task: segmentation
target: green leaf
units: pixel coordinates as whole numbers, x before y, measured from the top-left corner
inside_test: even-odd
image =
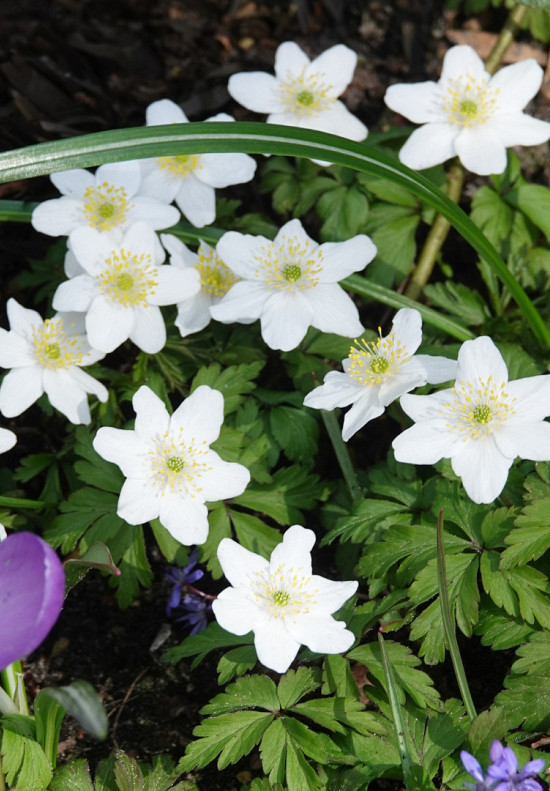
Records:
[[[509,230],[512,224],[513,211],[495,190],[485,185],[475,191],[472,201],[471,218],[493,244],[498,247],[502,241],[509,235]]]
[[[394,205],[410,208],[418,208],[418,200],[409,191],[387,179],[376,179],[363,176],[363,174],[358,174],[357,179],[367,190],[379,199]]]
[[[342,756],[342,752],[336,745],[328,735],[321,733],[316,733],[303,723],[291,717],[284,717],[284,725],[290,739],[293,742],[310,758],[318,764],[338,763]]]
[[[145,791],[144,778],[137,761],[119,749],[115,754],[116,758],[114,768],[114,773],[117,786],[121,791]]]
[[[546,672],[529,675],[510,675],[505,679],[504,684],[505,689],[495,697],[495,704],[505,709],[508,728],[517,728],[521,726],[523,730],[532,731],[546,731],[550,726],[550,672]]]
[[[267,675],[254,675],[241,677],[227,687],[225,692],[217,695],[201,709],[201,713],[213,715],[255,707],[274,712],[280,709],[279,699],[277,695],[277,689],[274,682]]]
[[[53,777],[48,787],[48,791],[95,791],[91,779],[88,764],[86,759],[76,759],[69,762],[56,769]]]
[[[236,410],[243,401],[243,396],[253,391],[256,387],[254,380],[265,365],[261,361],[245,364],[228,366],[222,370],[221,366],[217,363],[201,368],[193,380],[190,392],[192,392],[201,385],[207,385],[220,391],[224,397],[224,414],[227,415]]]
[[[532,633],[528,642],[517,649],[517,656],[521,657],[513,663],[511,670],[513,674],[518,675],[523,673],[529,675],[544,673],[550,673],[550,634],[537,632],[539,633]]]
[[[543,495],[545,486],[540,493],[540,498],[534,499],[524,506],[521,514],[517,517],[516,522],[517,527],[509,533],[505,540],[508,547],[502,554],[500,566],[504,569],[519,565],[523,565],[540,557],[550,546],[550,531],[547,527],[550,523],[550,497]]]
[[[85,487],[72,493],[66,501],[61,503],[59,507],[60,514],[47,529],[45,533],[45,539],[55,547],[60,547],[63,553],[67,554],[74,550],[77,543],[90,527],[100,521],[104,528],[110,531],[117,531],[121,526],[127,524],[116,515],[118,497],[111,493],[87,487]]]
[[[220,770],[237,761],[252,750],[260,741],[263,734],[275,716],[269,712],[247,711],[234,711],[204,720],[192,733],[199,738],[188,745],[184,756],[178,764],[178,770],[182,773],[190,771],[195,768],[202,768],[219,756],[217,765]]]
[[[317,211],[323,222],[320,232],[320,241],[343,241],[358,234],[363,231],[367,220],[369,210],[367,196],[357,187],[338,186],[333,189],[321,195],[317,203]]]
[[[228,513],[238,540],[240,544],[250,551],[268,558],[275,547],[281,542],[282,538],[281,533],[277,530],[268,526],[257,517],[250,514],[240,512],[233,509],[229,509]]]
[[[544,234],[547,240],[550,241],[550,191],[545,187],[534,184],[526,184],[517,186],[506,194],[506,201],[511,205],[523,212]],[[541,4],[537,7],[544,7]]]
[[[416,253],[416,232],[420,219],[419,215],[415,213],[411,215],[410,209],[398,207],[389,207],[384,204],[371,211],[371,220],[376,219],[376,226],[370,220],[367,228],[377,248],[377,256],[374,262],[369,266],[368,274],[383,286],[391,287],[402,280],[412,269]],[[376,216],[379,211],[380,219]]]
[[[424,288],[425,295],[431,304],[444,309],[447,313],[459,317],[469,326],[480,326],[489,318],[490,313],[486,303],[477,291],[473,290],[462,284],[447,280],[446,281],[433,284],[427,284]]]
[[[294,462],[311,464],[314,460],[317,452],[319,432],[318,421],[306,411],[288,406],[276,406],[269,411],[269,425],[275,439],[289,459]]]
[[[287,737],[286,772],[286,783],[289,791],[302,791],[306,789],[313,791],[320,788],[321,784],[318,776],[306,759],[297,745]]]
[[[38,696],[37,700],[42,696],[50,698],[58,704],[71,716],[76,719],[80,726],[96,738],[101,740],[106,738],[108,730],[108,722],[106,713],[102,703],[92,685],[86,681],[76,681],[66,686],[58,687],[50,687],[42,689]]]
[[[167,651],[163,656],[163,660],[174,664],[187,657],[194,657],[191,667],[193,669],[212,651],[222,648],[253,644],[253,634],[242,636],[234,635],[224,630],[216,623],[210,623],[207,628],[194,635],[185,638],[181,644]]]
[[[301,512],[297,509],[313,509],[323,493],[323,487],[317,475],[310,475],[304,467],[293,466],[279,469],[273,476],[273,483],[262,485],[249,485],[243,494],[233,498],[232,502],[266,514],[282,525],[288,525],[301,522],[303,518]]]
[[[75,462],[75,471],[83,482],[93,487],[109,492],[119,494],[125,479],[119,467],[115,464],[106,461],[92,448],[93,437],[88,429],[83,426],[78,426],[75,432],[75,453],[83,459]]]
[[[95,542],[78,558],[70,558],[64,561],[65,579],[65,585],[66,593],[72,589],[76,584],[82,580],[87,573],[89,569],[94,568],[111,574],[115,576],[120,576],[121,572],[114,564],[111,553],[106,545],[100,542]]]
[[[132,540],[122,557],[120,563],[120,577],[110,579],[118,581],[117,589],[115,594],[120,607],[124,608],[130,605],[139,592],[139,586],[150,587],[153,578],[153,574],[147,559],[142,526],[132,526],[131,531]]]
[[[301,698],[318,688],[320,685],[319,673],[311,668],[300,667],[297,671],[291,670],[287,671],[280,679],[277,689],[278,698],[282,709],[286,709],[292,706]]]
[[[484,646],[490,645],[494,650],[501,650],[514,647],[526,641],[534,633],[534,629],[527,624],[520,618],[513,618],[495,605],[490,601],[484,601],[480,609],[480,618],[473,631],[481,637],[481,641]]]
[[[322,545],[332,543],[336,538],[343,542],[348,541],[362,544],[380,533],[384,528],[392,526],[400,519],[402,514],[407,521],[413,520],[408,511],[407,506],[399,502],[365,498],[354,504],[353,515],[337,519],[336,526],[327,532],[322,541]]]
[[[260,747],[260,753],[264,772],[269,775],[269,779],[272,784],[284,782],[285,778],[286,758],[286,750],[287,736],[282,719],[277,719],[271,723],[263,735]]]
[[[16,714],[4,715],[0,720],[2,738],[1,745],[2,769],[9,787],[17,787],[17,791],[43,791],[48,785],[52,776],[52,768],[42,748],[35,740],[34,724],[31,718]]]
[[[417,668],[421,663],[408,647],[386,639],[385,644],[389,660],[396,678],[397,686],[401,704],[406,700],[403,693],[407,693],[419,707],[440,710],[441,704],[438,692],[434,688],[432,679],[425,673]],[[348,658],[361,662],[368,668],[368,672],[385,687],[386,678],[379,644],[375,642],[359,646],[348,653]]]
[[[228,651],[221,657],[217,667],[218,677],[218,685],[222,686],[232,679],[235,675],[239,676],[250,670],[255,666],[257,659],[255,648],[251,645],[245,645]]]

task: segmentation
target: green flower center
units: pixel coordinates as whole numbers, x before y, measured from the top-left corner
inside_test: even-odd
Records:
[[[113,217],[115,213],[115,209],[114,204],[107,202],[101,204],[98,208],[98,215],[103,219],[109,219]]]
[[[284,606],[288,604],[290,597],[287,592],[282,590],[277,590],[273,595],[273,600],[276,605],[280,606]]]
[[[492,418],[492,413],[490,408],[486,405],[480,405],[475,407],[473,411],[473,418],[476,423],[481,424],[485,424],[489,423]]]
[[[166,467],[172,472],[177,473],[181,473],[185,466],[184,460],[178,456],[171,456],[166,461]]]
[[[289,282],[295,282],[301,277],[302,273],[300,266],[297,264],[286,264],[283,270],[283,277]]]
[[[128,291],[133,287],[134,283],[134,278],[130,274],[126,272],[119,275],[117,279],[117,286],[120,290],[124,291]]]
[[[61,352],[59,344],[55,343],[47,345],[44,351],[45,356],[51,360],[55,360],[59,359]]]
[[[302,90],[304,91],[299,92],[296,97],[296,101],[301,105],[307,107],[311,106],[315,100],[315,96],[312,92],[307,90]]]
[[[381,356],[374,356],[370,362],[370,367],[373,372],[378,374],[385,373],[388,369],[390,365],[389,361],[385,357]]]
[[[478,106],[476,102],[470,99],[466,99],[461,101],[459,107],[460,112],[464,115],[471,116],[475,116],[478,111]]]

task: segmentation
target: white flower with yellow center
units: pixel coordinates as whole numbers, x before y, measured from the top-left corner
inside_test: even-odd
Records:
[[[365,125],[354,116],[337,97],[341,95],[352,80],[357,60],[357,54],[344,45],[333,46],[311,61],[295,42],[284,42],[278,47],[275,58],[275,76],[262,72],[246,72],[233,75],[229,79],[228,90],[232,98],[248,109],[256,112],[269,114],[266,122],[319,130],[338,135],[348,139],[359,141],[366,138],[368,131]]]
[[[168,205],[171,199],[157,199],[141,194],[140,189],[142,177],[140,164],[137,160],[103,165],[93,174],[86,170],[79,169],[50,174],[50,178],[63,197],[42,202],[33,212],[32,222],[34,229],[51,236],[71,235],[78,227],[91,228],[118,241],[131,224],[140,221],[145,222],[154,230],[169,228],[179,221],[180,215],[175,207]]]
[[[318,409],[331,409],[353,405],[344,418],[342,437],[346,441],[369,421],[381,415],[387,406],[400,396],[419,386],[429,383],[436,384],[454,379],[456,371],[456,362],[440,356],[414,354],[422,341],[421,314],[414,309],[402,309],[394,316],[392,330],[388,335],[373,342],[355,341],[348,356],[343,362],[344,372],[331,371],[325,377],[323,385],[316,388],[305,397],[304,405]]]
[[[37,312],[23,308],[13,298],[7,302],[7,312],[11,331],[0,329],[0,367],[11,369],[5,376],[0,387],[0,411],[7,417],[13,417],[21,414],[45,392],[51,404],[75,424],[90,423],[90,415],[86,394],[94,394],[102,403],[108,399],[108,392],[105,387],[80,368],[102,359],[103,353],[91,348],[87,340],[82,316],[75,314],[60,314],[44,321]]]
[[[182,337],[200,331],[210,323],[211,319],[210,306],[218,303],[238,279],[234,273],[226,266],[217,253],[216,249],[201,241],[197,253],[193,252],[175,236],[164,233],[161,238],[163,244],[170,256],[171,265],[183,270],[194,269],[200,274],[200,290],[198,294],[182,301],[177,304],[178,312],[175,323],[179,330]]]
[[[92,228],[77,229],[71,237],[71,252],[84,273],[77,274],[59,286],[54,295],[53,304],[55,309],[76,311],[86,313],[86,328],[90,345],[104,352],[111,352],[129,338],[141,349],[151,354],[160,351],[166,342],[166,328],[159,306],[174,304],[197,293],[200,287],[199,274],[193,270],[180,270],[172,266],[158,265],[156,234],[145,223],[136,223],[127,230],[119,246]]]
[[[174,155],[141,161],[144,177],[141,192],[162,201],[175,201],[183,214],[194,226],[202,227],[213,222],[216,214],[215,201],[215,189],[247,182],[253,178],[256,167],[256,161],[247,154],[237,153],[208,153],[193,155]],[[166,98],[155,102],[148,107],[146,113],[146,125],[151,126],[188,122],[188,118],[178,105]],[[206,120],[233,123],[233,118],[227,114],[221,113]]]
[[[484,336],[464,343],[459,352],[455,387],[428,396],[406,395],[401,398],[402,408],[416,423],[393,440],[393,447],[397,461],[418,464],[433,464],[443,458],[450,458],[454,472],[461,477],[468,496],[476,503],[490,503],[500,494],[506,483],[509,469],[515,457],[539,461],[550,460],[550,424],[543,419],[550,414],[550,375],[541,375],[508,382],[507,368],[500,353],[490,338]]]
[[[414,169],[425,169],[457,156],[467,169],[480,175],[501,174],[506,166],[506,148],[518,145],[533,145],[545,142],[550,138],[550,124],[526,115],[522,111],[539,90],[544,72],[533,58],[502,68],[493,77],[486,72],[483,62],[471,47],[462,45],[450,48],[444,58],[441,77],[438,83],[432,82],[393,85],[386,91],[385,102],[394,111],[423,126],[413,132],[399,153],[402,163]]]
[[[228,267],[241,279],[232,286],[224,298],[210,309],[213,318],[226,323],[233,322],[250,323],[260,318],[263,340],[272,348],[287,351],[297,347],[310,325],[324,332],[334,333],[347,337],[355,337],[363,331],[355,304],[337,283],[353,272],[362,270],[376,255],[376,247],[366,235],[359,235],[340,243],[317,244],[307,235],[297,218],[283,225],[273,241],[264,237],[228,232],[217,242],[217,253]]]
[[[132,401],[136,414],[134,430],[124,430],[106,427],[100,428],[93,443],[96,451],[105,459],[118,465],[127,479],[122,487],[117,509],[118,515],[132,525],[142,524],[158,517],[163,526],[183,545],[204,544],[208,534],[208,526],[206,501],[222,500],[242,494],[250,479],[250,474],[243,465],[224,461],[208,446],[218,438],[223,419],[223,397],[220,392],[207,386],[199,386],[170,416],[162,401],[146,386],[142,386],[135,394]]]
[[[350,648],[355,638],[344,622],[335,620],[332,616],[357,590],[357,581],[337,582],[312,574],[311,551],[315,542],[315,532],[295,524],[285,532],[282,542],[273,551],[269,561],[227,538],[220,542],[217,554],[224,573],[232,587],[223,590],[211,605],[220,627],[238,636],[254,631],[254,643],[259,660],[267,667],[281,673],[286,672],[302,644],[317,653],[326,654],[342,653]]]

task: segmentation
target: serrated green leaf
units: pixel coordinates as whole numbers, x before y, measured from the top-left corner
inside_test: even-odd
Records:
[[[369,265],[369,276],[381,285],[390,288],[400,281],[411,272],[416,253],[416,232],[420,219],[419,215],[406,208],[383,205],[373,208],[366,228],[377,248],[377,256],[374,262]],[[381,222],[376,222],[377,227],[373,231],[372,221],[379,210]],[[385,215],[386,221],[382,220]]]
[[[316,419],[302,409],[295,408],[288,406],[276,406],[269,411],[269,425],[275,439],[289,460],[296,462],[311,464],[315,457],[317,451],[319,432],[319,427]]]
[[[355,186],[347,187],[342,185],[323,193],[319,198],[316,205],[317,212],[323,223],[319,235],[320,241],[343,241],[364,231],[369,211],[367,196]]]
[[[277,695],[277,688],[274,682],[266,675],[253,675],[243,677],[238,679],[227,687],[225,692],[217,695],[201,709],[201,713],[212,715],[216,715],[231,711],[236,711],[255,707],[274,712],[280,709],[279,699]]]
[[[502,553],[500,565],[503,569],[525,564],[540,557],[550,546],[550,531],[548,527],[550,523],[550,497],[543,497],[527,504],[516,520],[516,529],[510,532],[504,541],[509,547]]]
[[[270,724],[263,736],[260,746],[260,753],[264,772],[269,775],[269,779],[272,784],[284,782],[285,778],[286,760],[286,752],[287,736],[282,717]]]
[[[471,217],[473,221],[485,234],[490,241],[498,248],[500,244],[509,234],[513,216],[513,211],[494,189],[485,185],[476,190],[472,200],[472,206]]]
[[[207,628],[194,635],[185,638],[180,645],[169,650],[163,656],[163,660],[174,664],[187,657],[195,657],[190,668],[194,669],[211,651],[222,648],[253,644],[253,634],[242,636],[234,635],[224,630],[216,623],[210,623]]]
[[[282,536],[279,531],[267,525],[255,516],[232,509],[228,509],[228,513],[239,543],[248,550],[267,558],[269,558],[273,549],[282,541]]]
[[[297,671],[291,670],[287,671],[280,679],[277,689],[278,698],[282,709],[286,709],[294,705],[298,700],[316,689],[320,687],[320,682],[319,673],[312,668],[299,667]]]
[[[473,631],[481,637],[481,641],[484,646],[490,645],[494,650],[502,650],[517,646],[529,639],[534,633],[534,629],[527,624],[520,618],[513,618],[495,605],[490,601],[484,601],[480,609],[480,618]]]
[[[243,494],[233,498],[232,502],[266,514],[282,525],[296,524],[304,520],[299,508],[308,509],[314,508],[323,491],[323,486],[316,475],[309,475],[305,468],[294,465],[292,467],[282,468],[275,473],[271,484],[259,485],[250,485]]]
[[[547,240],[550,241],[550,193],[547,188],[536,184],[524,184],[515,187],[506,194],[506,199],[507,203],[524,213],[544,234]],[[537,2],[542,3],[546,0],[532,0],[528,4]],[[546,6],[536,5],[540,8]]]
[[[120,791],[145,791],[145,785],[143,776],[138,763],[135,759],[120,750],[115,753],[115,759],[114,772],[116,783]]]
[[[408,521],[412,521],[412,516],[408,512],[407,506],[399,502],[366,498],[358,503],[354,508],[353,514],[337,520],[336,525],[324,536],[322,544],[328,544],[339,538],[342,542],[349,541],[356,543],[363,543],[374,538],[382,529],[396,523],[401,516]]]
[[[30,717],[16,714],[4,715],[0,720],[2,741],[0,750],[2,759],[2,770],[9,786],[17,787],[17,791],[43,791],[48,785],[52,776],[52,768],[42,748],[35,740],[34,724]]]
[[[323,681],[322,690],[323,694],[330,694],[334,693],[337,697],[359,699],[359,691],[355,680],[351,671],[350,663],[342,656],[338,654],[326,655],[323,665]]]
[[[379,199],[394,205],[410,208],[415,208],[419,206],[419,202],[417,198],[404,188],[385,179],[374,179],[359,173],[356,180],[362,185],[371,193]]]
[[[95,791],[91,779],[88,764],[86,759],[76,759],[55,769],[54,775],[48,787],[48,791]]]
[[[286,783],[289,791],[302,791],[307,788],[310,791],[315,791],[321,787],[320,779],[314,770],[308,762],[302,752],[291,740],[287,738],[286,773]]]
[[[253,645],[245,645],[228,651],[221,657],[217,667],[218,677],[218,685],[222,686],[228,682],[235,676],[239,676],[253,668],[257,661],[256,651]]]
[[[331,763],[337,763],[341,762],[343,756],[342,752],[330,737],[326,734],[313,731],[303,723],[292,717],[287,716],[283,718],[284,722],[284,726],[291,740],[303,751],[305,755],[321,765]]]
[[[125,524],[116,514],[118,497],[111,493],[88,487],[84,487],[72,493],[66,501],[60,504],[59,509],[61,513],[45,531],[45,539],[55,547],[60,547],[63,553],[67,554],[73,550],[79,540],[89,528],[101,518],[114,530]]]
[[[509,675],[504,682],[505,689],[495,697],[495,704],[502,707],[505,711],[508,728],[521,728],[528,731],[547,730],[550,726],[550,671],[529,675]]]
[[[117,588],[115,594],[120,607],[124,608],[130,605],[139,592],[140,586],[150,587],[153,578],[153,574],[147,558],[142,526],[132,526],[132,541],[124,553],[120,561],[120,577],[110,578],[111,585],[115,581]]]
[[[518,658],[513,664],[511,670],[513,674],[518,675],[523,673],[528,675],[544,673],[546,674],[550,673],[550,636],[547,632],[541,633],[532,633],[528,642],[518,648],[517,653]]]
[[[217,362],[201,369],[193,380],[190,390],[191,394],[199,385],[207,385],[220,391],[224,397],[224,415],[228,415],[237,409],[243,400],[243,396],[255,389],[254,380],[266,364],[261,361],[251,363],[229,366],[223,369]]]
[[[467,326],[478,326],[482,324],[489,318],[490,314],[486,303],[477,291],[473,290],[462,284],[448,280],[433,284],[427,284],[424,288],[425,295],[431,304],[444,309],[447,313],[459,317]]]

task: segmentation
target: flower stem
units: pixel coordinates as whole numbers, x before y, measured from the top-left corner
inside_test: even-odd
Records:
[[[319,410],[330,439],[341,470],[352,500],[354,501],[362,497],[362,490],[357,480],[354,467],[346,444],[343,440],[341,434],[341,430],[334,411]]]
[[[437,574],[441,611],[444,630],[455,674],[462,698],[469,718],[473,721],[477,715],[464,668],[455,634],[454,621],[450,608],[446,576],[444,546],[443,541],[443,508],[439,514],[437,526]]]
[[[387,683],[388,698],[392,712],[403,774],[404,783],[407,791],[415,786],[412,775],[412,762],[410,752],[407,745],[405,733],[405,726],[402,714],[402,707],[399,700],[399,696],[393,669],[388,656],[383,636],[379,631],[378,638],[381,652],[381,656]]]
[[[420,297],[423,289],[430,277],[439,253],[450,229],[450,224],[448,220],[438,213],[431,228],[416,266],[411,276],[405,292],[406,297],[416,300]],[[450,169],[447,175],[447,195],[453,202],[458,204],[461,195],[465,172],[463,167],[458,161]]]
[[[12,663],[0,672],[0,685],[6,692],[11,699],[16,703],[19,713],[29,715],[29,709],[23,678],[22,668],[20,660]]]
[[[491,74],[494,74],[500,63],[505,52],[513,41],[518,30],[528,11],[528,7],[518,2],[511,11],[502,29],[496,42],[485,63],[485,70]]]

